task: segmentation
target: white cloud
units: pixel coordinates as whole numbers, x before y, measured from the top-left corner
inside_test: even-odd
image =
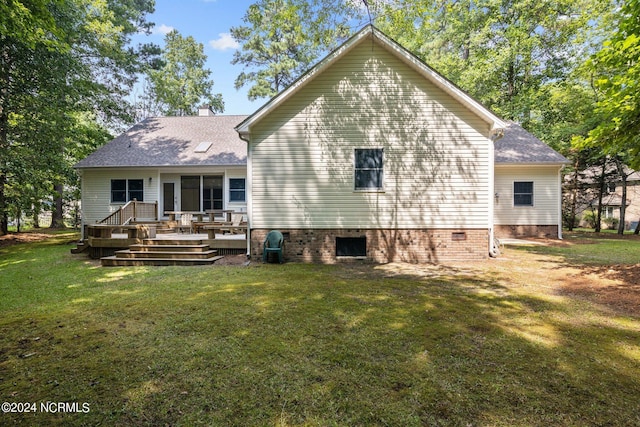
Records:
[[[213,49],[223,51],[229,49],[235,49],[239,48],[239,44],[235,41],[229,33],[219,33],[219,38],[209,41],[209,44]]]
[[[168,26],[164,24],[162,24],[159,26],[154,28],[153,33],[156,34],[161,34],[165,35],[174,30],[174,27]]]

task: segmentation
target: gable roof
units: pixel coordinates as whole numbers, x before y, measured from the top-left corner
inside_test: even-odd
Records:
[[[494,143],[494,156],[496,164],[560,164],[569,163],[565,157],[558,153],[542,141],[516,123],[510,122],[504,130],[503,136]]]
[[[213,166],[247,165],[247,148],[233,128],[247,116],[224,115],[203,117],[159,117],[145,119],[103,146],[74,166],[76,168],[125,167],[192,166],[192,165]]]
[[[399,44],[387,36],[373,25],[369,24],[328,55],[289,86],[270,100],[236,127],[237,131],[244,140],[250,132],[250,128],[277,107],[308,84],[317,76],[357,46],[369,40],[373,41],[387,50],[436,86],[455,99],[490,125],[493,130],[501,129],[507,126],[505,122],[453,83],[438,73],[421,60]]]

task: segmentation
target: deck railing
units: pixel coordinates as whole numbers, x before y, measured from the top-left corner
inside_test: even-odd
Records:
[[[140,202],[134,199],[134,200],[128,202],[117,210],[105,218],[96,222],[100,224],[117,225],[125,225],[132,221],[140,219],[149,219],[158,220],[157,211],[158,213],[158,206],[157,202]]]

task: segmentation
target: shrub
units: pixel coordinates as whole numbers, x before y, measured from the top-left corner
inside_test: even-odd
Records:
[[[602,221],[605,225],[607,229],[613,230],[618,228],[619,220],[619,219],[614,217],[610,217],[608,218],[604,218]]]

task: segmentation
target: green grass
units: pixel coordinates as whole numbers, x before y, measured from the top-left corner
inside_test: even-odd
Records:
[[[507,249],[506,260],[463,267],[432,269],[410,266],[339,265],[329,266],[299,264],[201,267],[103,268],[79,255],[70,255],[67,234],[42,243],[18,245],[0,250],[0,396],[7,402],[87,402],[89,413],[51,414],[0,414],[1,425],[87,425],[134,426],[183,425],[436,426],[627,426],[640,425],[640,319],[581,299],[559,295],[543,271],[539,277],[509,271],[528,262],[537,263],[531,271],[543,270],[545,255],[555,260],[564,253],[543,254]]]
[[[557,255],[564,257],[567,262],[579,265],[604,265],[635,264],[640,262],[640,237],[631,235],[619,236],[614,233],[606,233],[598,234],[591,232],[575,231],[564,233],[564,240],[570,244],[566,246],[524,246],[519,249],[542,254]]]

